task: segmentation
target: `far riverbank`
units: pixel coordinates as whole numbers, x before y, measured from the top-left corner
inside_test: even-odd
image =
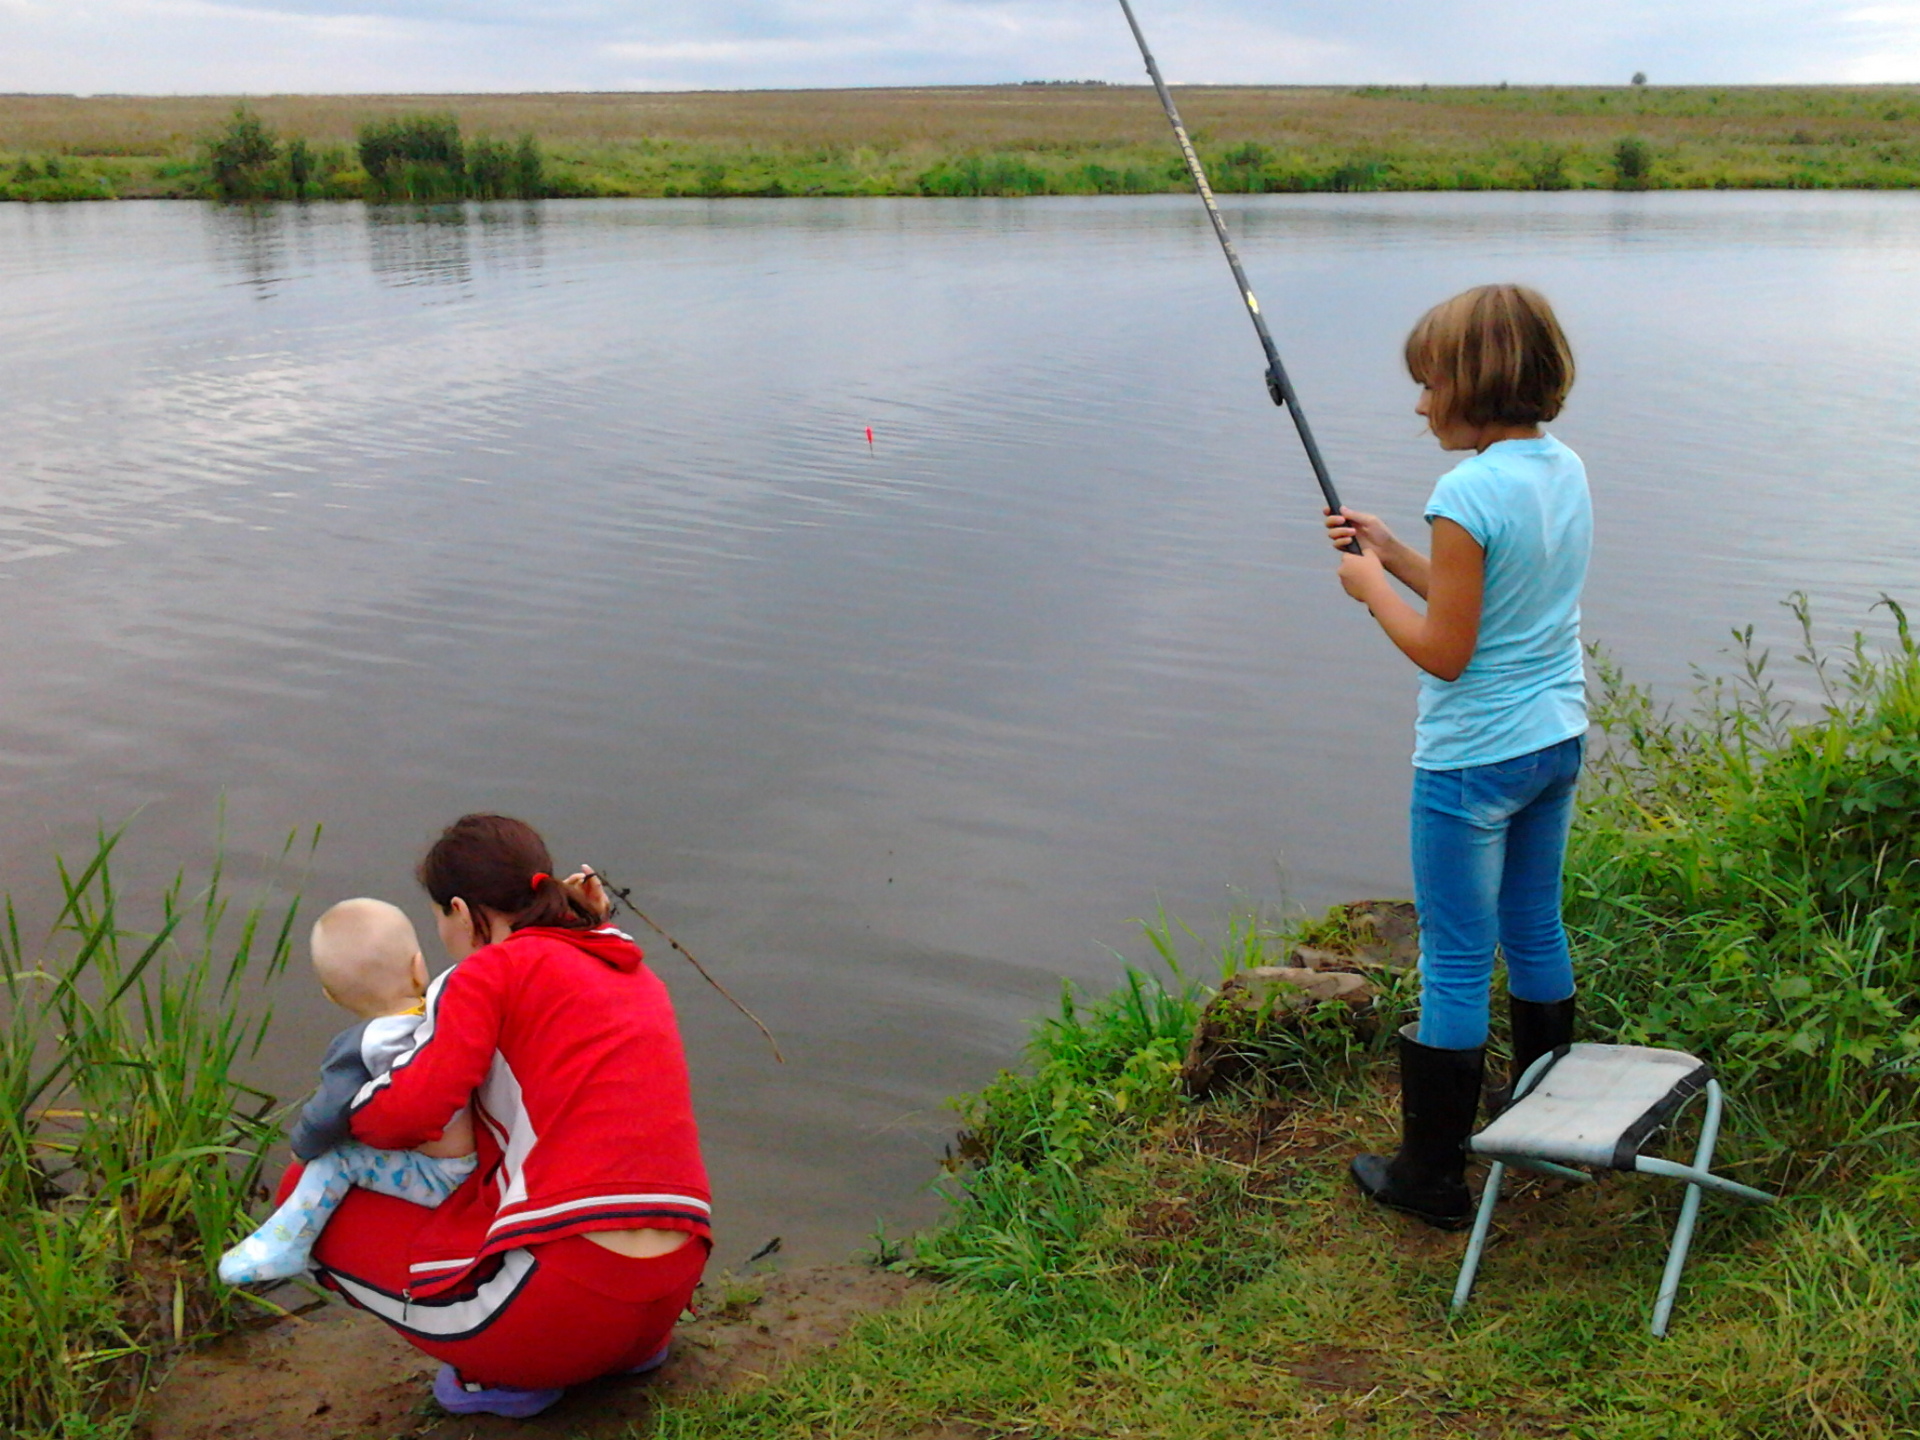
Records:
[[[497,155],[531,137],[543,158],[536,185],[488,182],[485,194],[586,197],[951,196],[1178,192],[1188,184],[1150,88],[1089,83],[810,91],[481,95],[0,97],[0,199],[216,198],[214,147],[244,103],[270,144],[244,188],[262,198],[435,198],[446,177],[369,175],[361,145],[369,127],[427,114],[456,122],[459,135]],[[1644,84],[1613,87],[1177,87],[1178,101],[1218,190],[1232,192],[1768,188],[1912,188],[1920,185],[1920,86],[1670,87]]]

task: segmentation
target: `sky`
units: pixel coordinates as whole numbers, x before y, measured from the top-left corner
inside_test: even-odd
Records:
[[[991,83],[1046,79],[1141,80],[1140,65],[1115,0],[0,0],[0,92],[173,94],[733,89]],[[1172,83],[1622,83],[1639,70],[1655,83],[1920,82],[1920,0],[1136,0],[1137,15]]]

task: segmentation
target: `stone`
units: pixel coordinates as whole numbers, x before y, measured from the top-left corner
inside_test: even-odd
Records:
[[[1348,1022],[1362,1035],[1373,1034],[1375,989],[1361,974],[1299,966],[1249,968],[1229,978],[1202,1013],[1182,1068],[1182,1083],[1189,1095],[1202,1095],[1220,1083],[1258,1068],[1263,1039],[1290,1029],[1297,1030],[1327,1002],[1336,1002]]]
[[[1295,946],[1288,958],[1292,965],[1313,970],[1370,973],[1409,971],[1417,967],[1419,955],[1419,933],[1416,909],[1411,901],[1365,900],[1334,907],[1328,914],[1335,931],[1350,937],[1350,945]]]

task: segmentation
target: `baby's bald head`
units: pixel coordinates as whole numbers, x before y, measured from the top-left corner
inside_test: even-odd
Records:
[[[416,933],[402,910],[386,901],[360,897],[337,903],[320,916],[311,931],[310,944],[314,970],[331,1000],[364,1019],[404,1013],[420,999],[425,985],[425,967]]]

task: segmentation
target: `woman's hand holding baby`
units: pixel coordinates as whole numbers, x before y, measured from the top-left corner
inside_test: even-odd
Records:
[[[434,1158],[457,1158],[474,1154],[476,1149],[470,1110],[463,1106],[449,1121],[438,1140],[426,1142],[416,1147],[421,1153]]]

